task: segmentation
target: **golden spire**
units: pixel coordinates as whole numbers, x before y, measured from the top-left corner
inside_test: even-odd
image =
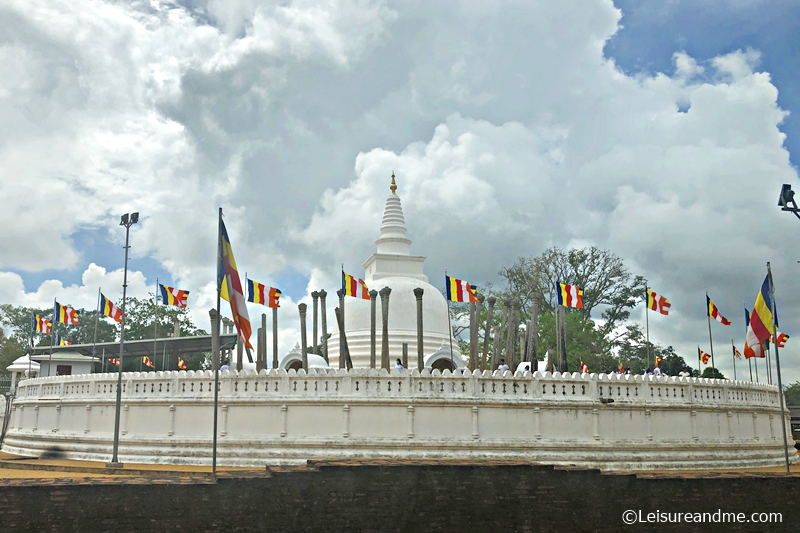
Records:
[[[393,171],[391,176],[392,180],[390,187],[391,192],[392,194],[396,194],[397,186],[395,180],[395,175]]]

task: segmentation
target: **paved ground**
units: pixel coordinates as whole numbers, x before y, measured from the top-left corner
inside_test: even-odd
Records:
[[[107,469],[105,463],[64,459],[43,459],[17,456],[0,452],[0,486],[100,484],[214,484],[210,466],[173,465],[167,464],[124,464],[122,469]],[[473,466],[478,463],[468,461],[410,461],[386,460],[317,461],[309,461],[307,465],[271,466],[263,469],[220,467],[217,471],[217,478],[236,478],[271,477],[272,473],[315,470],[323,466],[385,466],[389,467],[414,466]],[[735,478],[785,476],[785,468],[781,467],[746,469],[674,471],[628,471],[603,472],[607,475],[634,475],[640,478]],[[481,461],[480,466],[509,466],[530,464],[520,461]],[[800,477],[800,464],[793,464],[790,470],[790,477]],[[559,470],[573,470],[568,467],[563,468],[555,467]]]

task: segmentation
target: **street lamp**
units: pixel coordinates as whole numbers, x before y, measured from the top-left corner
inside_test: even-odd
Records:
[[[126,227],[126,236],[124,262],[123,294],[120,308],[122,312],[118,378],[116,396],[115,419],[113,453],[111,462],[106,464],[106,468],[122,468],[122,464],[118,460],[119,435],[120,425],[122,380],[124,341],[125,314],[127,279],[127,271],[130,227],[138,222],[139,214],[138,212],[122,215],[120,225]]]
[[[792,189],[790,184],[783,184],[779,198],[778,204],[781,208],[781,210],[791,212],[800,219],[800,209],[794,199],[794,192]]]

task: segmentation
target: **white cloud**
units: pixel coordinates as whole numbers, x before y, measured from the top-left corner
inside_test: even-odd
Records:
[[[281,286],[287,269],[309,278],[307,289],[336,287],[340,262],[353,271],[373,251],[391,172],[396,171],[414,253],[428,256],[427,273],[435,283],[444,267],[476,282],[498,282],[497,271],[520,255],[537,255],[547,246],[589,243],[612,249],[672,299],[674,313],[654,326],[653,339],[676,346],[690,359],[695,345],[704,340],[703,293],[708,288],[722,310],[736,319],[741,300],[752,301],[768,259],[787,295],[800,290],[794,279],[795,257],[786,251],[796,227],[775,205],[779,184],[796,182],[779,126],[785,116],[768,73],[758,71],[759,53],[748,49],[713,58],[695,58],[674,50],[675,75],[627,75],[603,55],[603,45],[618,31],[621,14],[608,0],[515,3],[378,1],[201,2],[187,8],[170,2],[128,5],[95,1],[85,3],[20,1],[6,3],[0,21],[0,69],[0,224],[0,270],[19,272],[56,268],[80,270],[88,261],[70,240],[77,231],[106,232],[116,245],[122,239],[117,216],[133,209],[141,212],[133,254],[153,257],[196,296],[193,319],[204,328],[212,305],[217,205],[223,206],[240,269],[263,282]],[[0,299],[31,305],[63,289],[55,281],[27,293],[18,274],[1,272]],[[297,339],[296,302],[286,295],[281,313],[282,353]],[[787,332],[800,327],[793,300],[779,296]],[[75,299],[92,298],[92,282],[62,290]]]

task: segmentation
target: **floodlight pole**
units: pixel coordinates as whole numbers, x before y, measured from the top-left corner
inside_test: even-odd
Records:
[[[120,225],[125,226],[126,230],[126,236],[124,260],[123,294],[121,305],[122,316],[120,336],[120,346],[119,361],[118,378],[116,394],[115,419],[113,450],[112,458],[111,462],[106,465],[107,468],[122,468],[122,464],[118,460],[119,436],[120,427],[122,379],[124,344],[125,311],[126,301],[128,252],[130,247],[129,242],[130,227],[137,222],[139,214],[138,213],[126,214],[121,217]]]

